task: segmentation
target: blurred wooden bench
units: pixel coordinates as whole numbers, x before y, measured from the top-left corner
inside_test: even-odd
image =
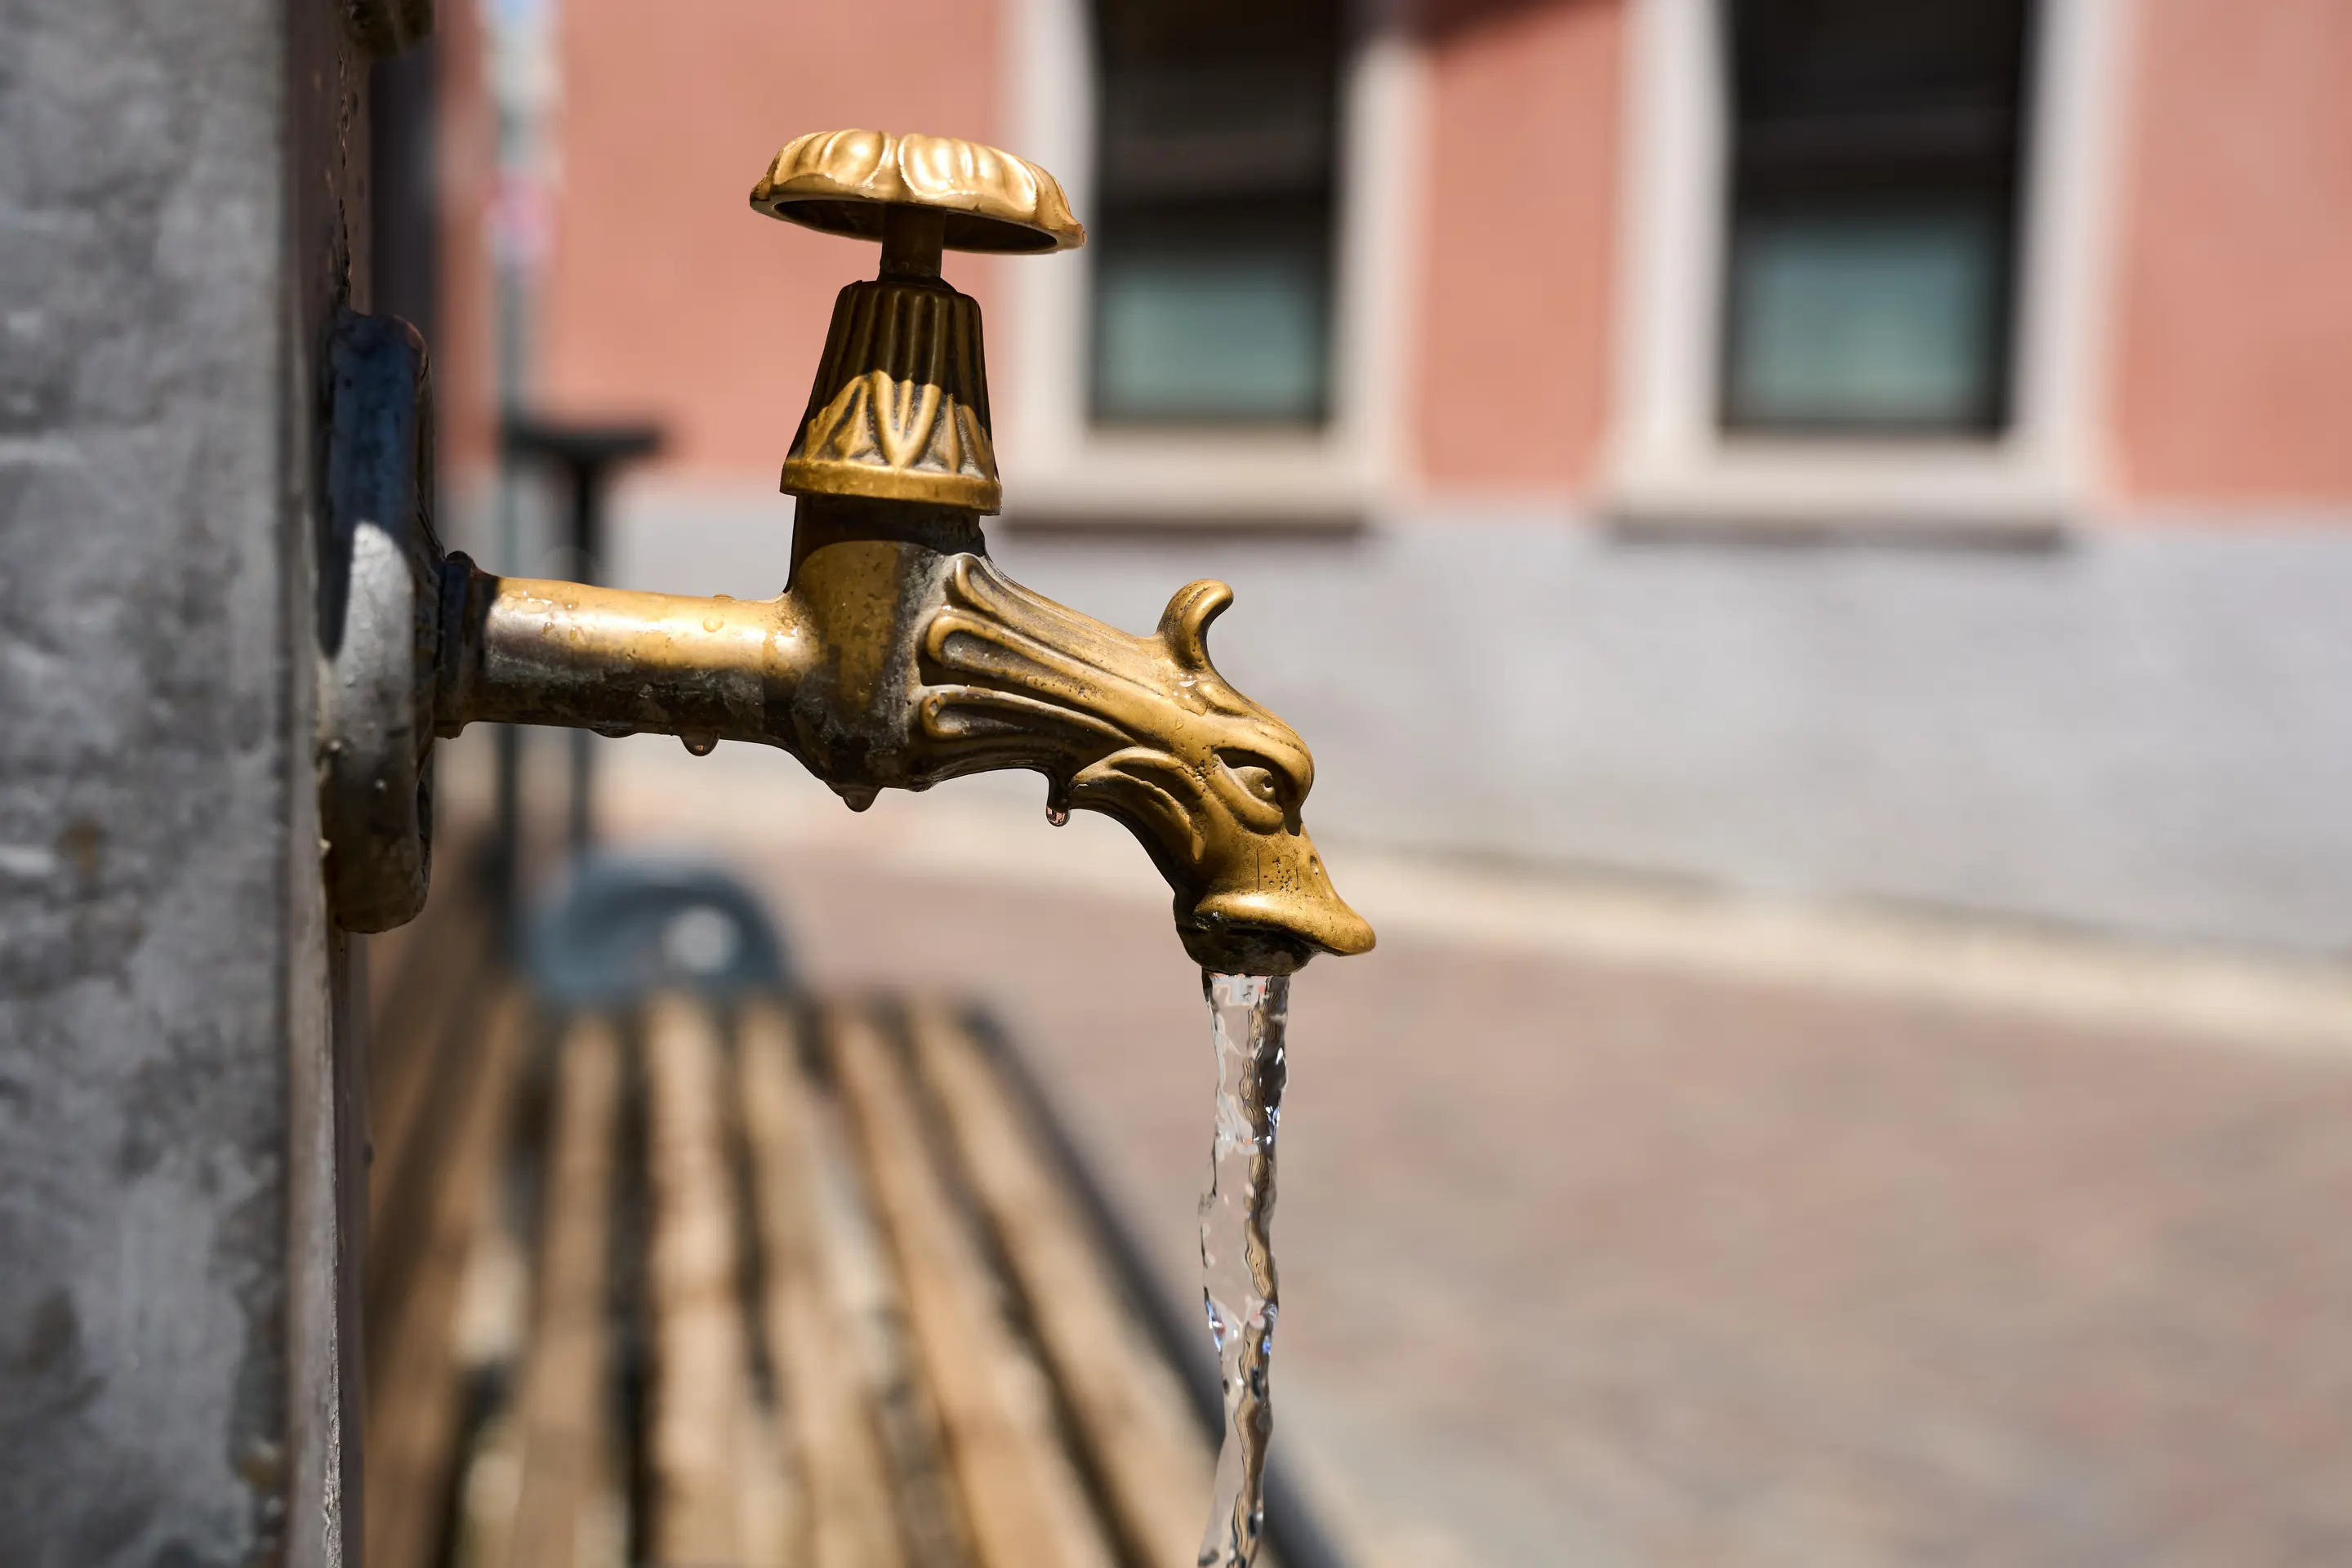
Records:
[[[756,998],[719,1008],[672,993],[621,1016],[536,1014],[461,916],[379,955],[369,1290],[366,1533],[369,1568],[789,1565],[809,1568],[1192,1568],[1213,1460],[1206,1434],[1018,1080],[986,1030],[950,1006],[867,998]]]

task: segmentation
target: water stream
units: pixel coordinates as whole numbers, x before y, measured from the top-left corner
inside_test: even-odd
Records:
[[[1226,1424],[1216,1470],[1213,1503],[1198,1562],[1202,1568],[1247,1568],[1255,1559],[1263,1530],[1262,1486],[1272,1415],[1268,1401],[1268,1363],[1278,1310],[1277,1275],[1268,1232],[1276,1196],[1276,1137],[1286,1076],[1284,1047],[1289,978],[1204,973],[1218,1077],[1210,1178],[1199,1205],[1204,1303],[1220,1364]]]

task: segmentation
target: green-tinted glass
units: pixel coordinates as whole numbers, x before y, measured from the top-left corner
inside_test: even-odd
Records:
[[[1800,213],[1751,219],[1735,247],[1727,403],[1734,424],[1964,426],[1983,421],[1999,402],[2001,226],[1994,214],[1961,209],[1856,215]]]

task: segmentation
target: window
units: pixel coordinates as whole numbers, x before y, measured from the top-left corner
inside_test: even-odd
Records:
[[[1318,426],[1330,417],[1338,85],[1341,35],[1339,0],[1097,0],[1094,18],[1098,75],[1098,151],[1092,224],[1091,414],[1097,423]]]
[[[1723,0],[1729,55],[1729,209],[1719,393],[1721,422],[1735,434],[2000,434],[2011,417],[2020,196],[2024,153],[2029,0]]]

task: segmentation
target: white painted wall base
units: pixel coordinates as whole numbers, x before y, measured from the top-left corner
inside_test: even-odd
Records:
[[[1633,542],[1552,513],[1412,517],[1346,542],[1212,535],[1105,541],[1012,533],[996,552],[1023,581],[1131,629],[1150,626],[1171,590],[1202,574],[1226,577],[1239,598],[1212,637],[1221,668],[1297,725],[1319,759],[1310,816],[1319,839],[1618,871],[1800,900],[1913,903],[2158,937],[2324,952],[2352,949],[2352,532],[2216,521],[2087,531],[2063,549],[2021,551]],[[640,493],[624,506],[612,580],[640,586],[750,595],[782,586],[791,527],[782,497]]]

